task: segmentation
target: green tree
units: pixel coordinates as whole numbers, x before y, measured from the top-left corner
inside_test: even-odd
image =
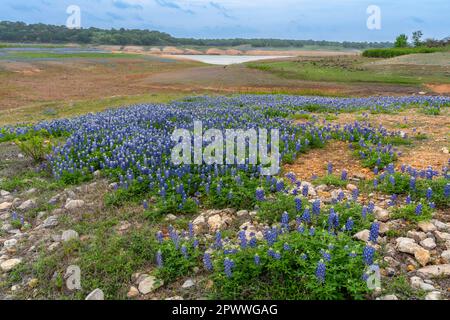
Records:
[[[413,40],[413,43],[415,47],[418,47],[422,45],[422,43],[421,39],[423,35],[422,31],[418,30],[420,31],[417,31],[413,32],[412,36]]]
[[[400,34],[396,39],[394,46],[398,48],[403,48],[408,46],[408,37],[404,34]]]

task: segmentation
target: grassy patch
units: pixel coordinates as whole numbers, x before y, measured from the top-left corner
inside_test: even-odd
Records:
[[[365,50],[362,55],[365,57],[378,58],[390,58],[403,55],[414,54],[419,54],[439,52],[449,50],[445,48],[438,48],[416,47],[412,47],[410,48],[391,48],[371,49]]]

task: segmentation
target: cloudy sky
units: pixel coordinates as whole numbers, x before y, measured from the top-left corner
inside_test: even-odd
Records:
[[[167,32],[179,37],[214,38],[267,38],[366,41],[392,41],[394,37],[400,33],[410,33],[416,30],[422,30],[425,37],[445,38],[450,35],[450,0],[445,0],[321,0],[0,0],[0,20],[21,21],[28,23],[38,22],[61,25],[65,25],[68,15],[65,10],[72,4],[81,7],[81,19],[82,27],[119,28],[130,28],[149,29]],[[378,5],[381,10],[381,30],[369,30],[365,24],[369,16],[366,11],[369,5]]]

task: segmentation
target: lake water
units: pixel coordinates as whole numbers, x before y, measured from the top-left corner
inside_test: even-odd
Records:
[[[177,55],[175,56],[191,60],[193,60],[209,64],[218,65],[227,65],[243,63],[253,61],[282,58],[287,58],[291,56],[269,56],[271,55],[263,56],[239,55],[233,56],[235,55]]]

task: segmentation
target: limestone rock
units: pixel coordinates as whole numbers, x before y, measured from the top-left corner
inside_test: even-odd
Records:
[[[87,300],[104,300],[104,294],[102,290],[98,288],[89,293],[88,296],[84,299]]]
[[[426,238],[420,242],[420,245],[424,247],[424,248],[428,250],[432,250],[436,248],[436,244],[433,238]]]
[[[450,276],[450,264],[442,264],[440,265],[432,265],[424,267],[418,270],[417,269],[418,274],[424,277],[429,277],[427,278],[433,277],[446,276]]]
[[[66,203],[65,208],[67,210],[72,210],[80,208],[84,206],[85,202],[82,200],[70,200]]]
[[[154,276],[147,276],[146,278],[139,283],[138,288],[141,293],[145,295],[155,290],[161,286],[163,285],[163,281],[161,280],[156,279]]]
[[[76,231],[72,230],[67,230],[63,232],[61,236],[61,240],[64,242],[67,242],[71,240],[77,239],[79,238],[79,234]]]
[[[0,268],[5,272],[8,272],[15,268],[17,266],[22,262],[22,259],[18,258],[14,258],[5,261],[0,264]]]

